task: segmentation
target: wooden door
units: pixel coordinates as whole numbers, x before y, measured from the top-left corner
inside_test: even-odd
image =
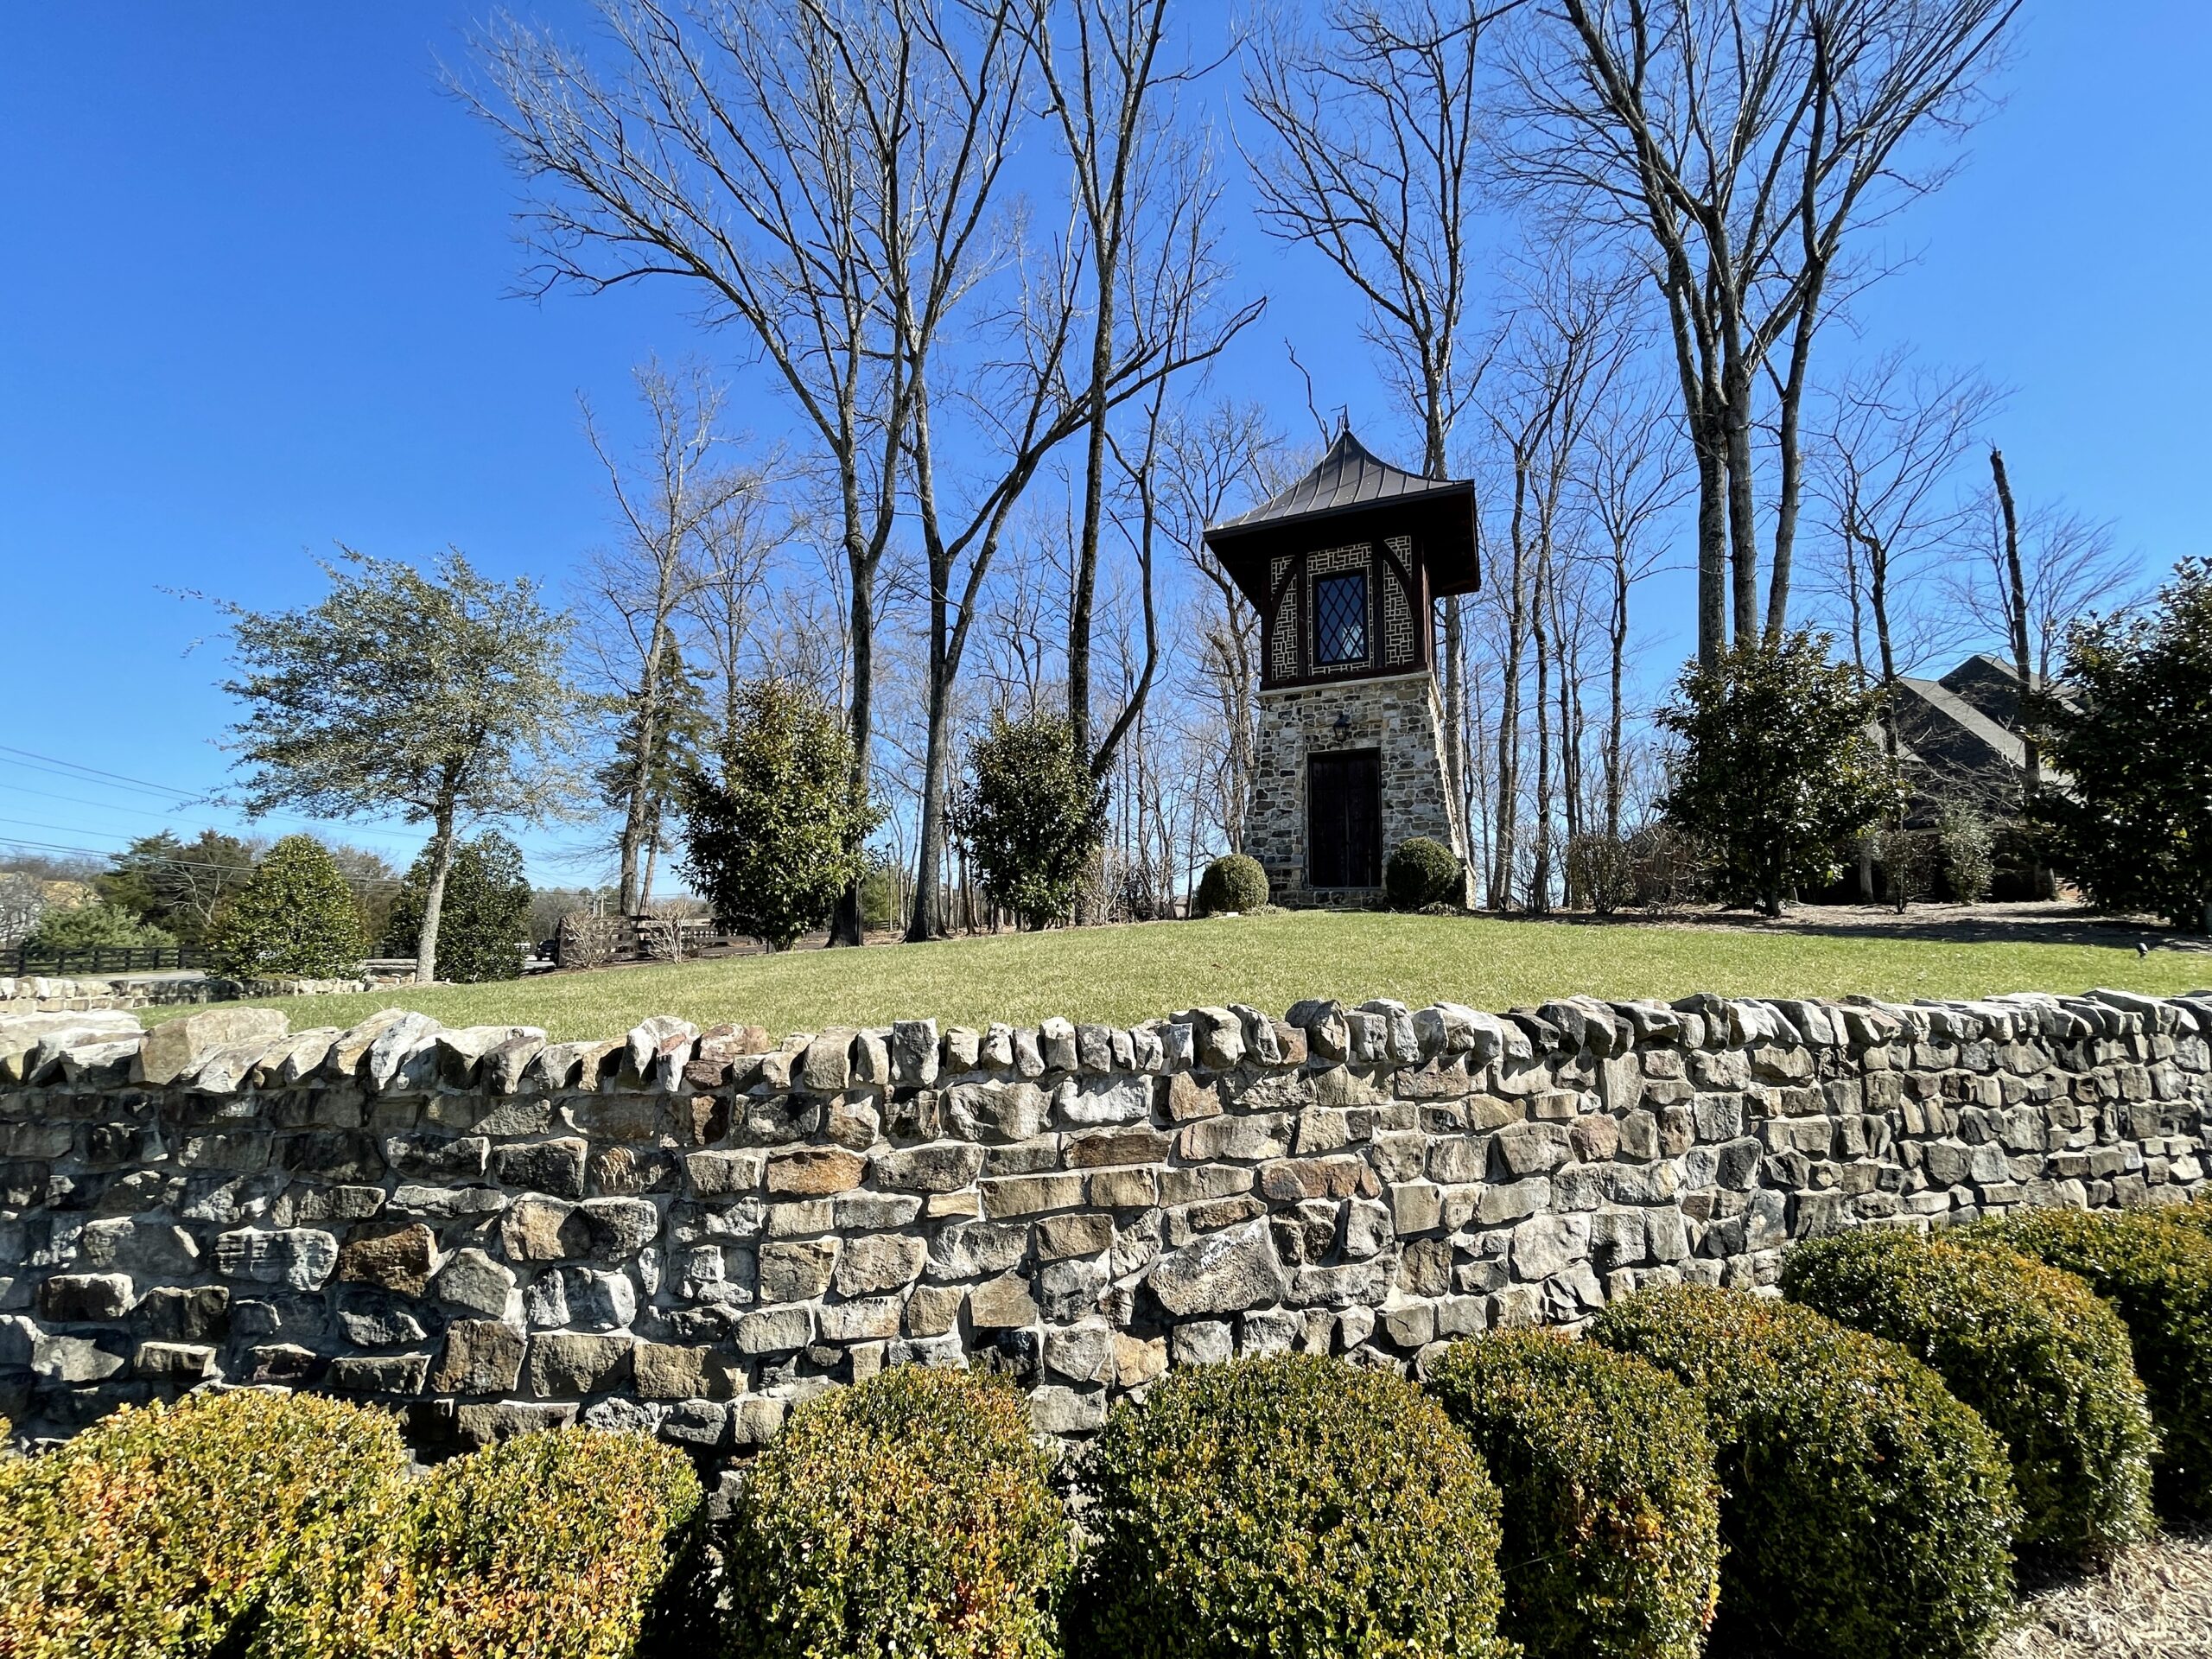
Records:
[[[1308,759],[1307,801],[1307,849],[1308,885],[1313,888],[1371,887],[1380,886],[1381,851],[1379,753],[1370,750],[1311,754]]]

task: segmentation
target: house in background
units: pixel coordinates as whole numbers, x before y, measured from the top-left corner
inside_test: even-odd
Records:
[[[1900,676],[1894,712],[1904,769],[1913,791],[1907,823],[1915,828],[1932,826],[1946,802],[1963,801],[1991,820],[2018,818],[2026,750],[2012,725],[2017,717],[2019,681],[2012,666],[1986,654],[1975,654],[1936,680]],[[2045,772],[2045,784],[2063,788],[2063,776]]]
[[[1381,893],[1384,858],[1402,840],[1423,836],[1449,847],[1465,865],[1470,844],[1462,807],[1448,784],[1442,703],[1434,676],[1433,601],[1478,588],[1473,483],[1423,479],[1375,458],[1346,429],[1310,473],[1262,505],[1205,531],[1205,541],[1262,620],[1254,779],[1243,849],[1266,868],[1275,900],[1289,905],[1368,904]]]

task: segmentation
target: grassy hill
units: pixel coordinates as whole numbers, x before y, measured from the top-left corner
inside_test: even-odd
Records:
[[[2075,993],[2099,984],[2164,995],[2212,983],[2212,957],[2043,943],[1966,944],[1923,938],[1654,924],[1595,925],[1307,912],[1049,932],[851,950],[805,950],[771,957],[552,975],[518,982],[262,1001],[288,1012],[295,1027],[346,1025],[384,1007],[416,1007],[450,1026],[513,1023],[543,1027],[556,1039],[614,1035],[651,1014],[672,1014],[705,1026],[725,1020],[757,1024],[776,1033],[932,1016],[947,1024],[1033,1023],[1050,1015],[1127,1026],[1195,1005],[1242,1002],[1278,1013],[1302,996],[1395,997],[1414,1006],[1444,998],[1495,1011],[1571,994],[1670,1000],[1694,991],[1772,996],[1966,997],[2016,989]],[[146,1009],[149,1024],[191,1010]]]

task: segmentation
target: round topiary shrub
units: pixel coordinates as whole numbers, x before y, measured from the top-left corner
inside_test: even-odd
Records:
[[[2038,1208],[1977,1224],[1951,1236],[1965,1245],[2004,1245],[2080,1278],[2113,1305],[2126,1326],[2160,1444],[2152,1459],[2155,1501],[2161,1515],[2177,1521],[2212,1516],[2212,1237],[2146,1212],[2103,1212]]]
[[[671,1594],[691,1586],[702,1490],[687,1457],[643,1435],[575,1427],[528,1433],[442,1465],[423,1480],[352,1514],[349,1547],[304,1565],[296,1592],[273,1605],[253,1659],[425,1659],[425,1656],[528,1655],[533,1659],[617,1659],[638,1649],[651,1622],[683,1618]]]
[[[1270,889],[1265,869],[1255,859],[1237,853],[1213,860],[1203,873],[1196,894],[1196,911],[1203,917],[1256,911],[1268,902]]]
[[[1384,871],[1384,887],[1387,902],[1396,910],[1414,911],[1435,904],[1457,903],[1462,896],[1462,863],[1449,848],[1428,837],[1414,836],[1402,842],[1390,852]]]
[[[1554,1331],[1497,1332],[1452,1344],[1424,1385],[1472,1441],[1502,1492],[1504,1611],[1500,1630],[1534,1659],[1696,1659],[1719,1597],[1719,1487],[1713,1449],[1697,1402],[1676,1380],[1643,1361]]]
[[[1084,1564],[1068,1623],[1070,1652],[1081,1659],[1241,1659],[1246,1655],[1496,1656],[1510,1650],[1497,1639],[1498,1497],[1473,1448],[1438,1406],[1406,1380],[1314,1356],[1284,1356],[1171,1371],[1141,1402],[1119,1405],[1094,1446],[1086,1473],[1095,1501],[1084,1519],[1096,1542]]]
[[[2048,1562],[2101,1556],[2145,1536],[2151,1529],[2151,1456],[2157,1441],[2124,1325],[2080,1280],[2009,1250],[1992,1247],[1974,1249],[1896,1230],[1865,1229],[1802,1243],[1783,1258],[1781,1283],[1786,1296],[1854,1329],[1899,1344],[1937,1370],[1955,1396],[1974,1409],[2006,1445],[2023,1514],[2017,1541],[2022,1554]]]
[[[1714,1654],[1784,1653],[1834,1659],[1960,1659],[1982,1652],[2006,1615],[2012,1594],[2011,1539],[2018,1516],[2003,1447],[1978,1417],[1945,1389],[1939,1376],[1897,1345],[1848,1330],[1801,1306],[1716,1287],[1687,1285],[1645,1291],[1607,1307],[1590,1325],[1592,1338],[1656,1363],[1689,1386],[1704,1405],[1723,1486],[1721,1597],[1712,1638]]]
[[[898,1654],[917,1659],[1038,1659],[1058,1653],[1058,1608],[1074,1557],[1068,1518],[1051,1484],[1051,1461],[1033,1440],[1025,1399],[1005,1382],[969,1372],[900,1366],[802,1406],[751,1469],[728,1535],[732,1652],[761,1659],[817,1659],[849,1654]]]
[[[408,1462],[392,1417],[323,1398],[243,1391],[191,1395],[172,1405],[122,1408],[54,1450],[0,1467],[0,1651],[15,1659],[194,1659],[238,1641],[299,1571],[342,1548],[351,1521],[400,1488]]]

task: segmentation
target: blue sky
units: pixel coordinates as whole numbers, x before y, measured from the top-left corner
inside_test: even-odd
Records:
[[[43,755],[194,793],[220,785],[226,705],[212,613],[164,589],[198,589],[265,606],[310,599],[320,583],[311,560],[339,542],[410,559],[454,543],[492,570],[555,575],[607,533],[606,507],[579,432],[576,393],[624,420],[631,364],[700,351],[737,371],[737,341],[701,336],[676,291],[518,300],[512,183],[486,132],[438,87],[437,60],[458,60],[474,5],[388,0],[366,7],[79,3],[0,13],[1,214],[13,232],[0,269],[0,571],[10,621],[8,712],[0,728],[0,840],[106,848],[161,826],[162,798],[17,764]],[[1976,365],[2018,390],[1999,433],[2018,490],[2113,519],[2149,569],[2202,550],[2203,387],[2212,378],[2204,302],[2212,256],[2212,141],[2195,99],[2212,43],[2212,10],[2197,0],[2032,0],[2005,106],[1973,136],[1964,172],[1885,233],[1912,263],[1858,307],[1867,349],[1909,340],[1930,361]],[[1274,402],[1288,430],[1306,421],[1281,347],[1286,335],[1377,448],[1400,448],[1359,348],[1338,346],[1344,302],[1315,261],[1281,253],[1240,220],[1235,239],[1271,310],[1219,375],[1224,389]],[[575,834],[529,837],[536,878],[565,882],[594,872],[561,857]],[[782,415],[740,370],[734,406],[738,423],[772,435]],[[387,823],[339,832],[406,861],[418,835]],[[179,828],[231,822],[219,808],[175,811]],[[569,3],[524,10],[572,19]]]

